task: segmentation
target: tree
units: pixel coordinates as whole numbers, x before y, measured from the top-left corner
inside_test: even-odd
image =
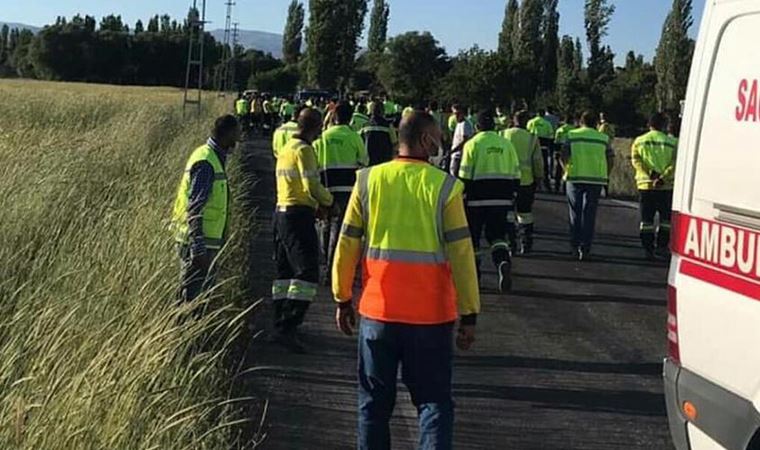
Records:
[[[604,78],[612,71],[614,76],[614,65],[612,65],[610,56],[611,52],[606,48],[602,46],[602,38],[607,35],[608,26],[615,9],[615,5],[608,5],[608,0],[586,0],[584,21],[587,40],[589,48],[588,73],[589,82],[594,86],[609,80]]]
[[[100,23],[100,31],[109,31],[120,32],[125,31],[125,27],[120,16],[112,15],[107,16],[103,17]]]
[[[502,25],[502,29],[499,35],[499,41],[498,50],[505,60],[511,63],[514,58],[514,42],[519,26],[519,5],[517,0],[509,0],[506,6],[504,18]]]
[[[568,114],[577,114],[581,106],[582,84],[581,73],[582,69],[579,65],[578,50],[571,37],[566,35],[562,38],[559,50],[558,65],[557,88],[556,94],[558,106],[563,113]]]
[[[626,59],[626,63],[624,67],[616,70],[615,78],[605,87],[603,97],[604,101],[603,106],[605,112],[612,122],[623,125],[617,131],[626,134],[639,133],[645,126],[647,117],[656,109],[655,87],[657,78],[653,65],[644,62],[643,56],[637,55],[633,52],[628,52]]]
[[[672,8],[664,23],[662,34],[656,53],[654,62],[657,78],[656,92],[658,109],[666,111],[676,111],[680,109],[680,101],[685,98],[686,88],[695,44],[688,34],[689,30],[693,24],[692,7],[692,0],[673,0]]]
[[[283,58],[286,64],[294,64],[298,62],[301,54],[302,39],[305,13],[303,4],[298,0],[292,0],[288,10],[288,14],[283,36]]]
[[[544,7],[543,0],[523,0],[520,8],[519,19],[519,26],[515,43],[515,52],[513,70],[514,87],[517,98],[530,102],[536,97],[539,84],[539,78],[541,71],[542,41],[541,31]]]
[[[306,63],[307,82],[314,87],[330,89],[343,88],[348,85],[354,67],[359,38],[363,29],[364,17],[367,11],[367,0],[310,0],[309,6],[310,10],[309,25],[306,31],[307,42]]]
[[[544,17],[543,30],[542,81],[541,88],[542,92],[553,92],[556,88],[558,73],[558,60],[557,62],[559,47],[559,24],[560,16],[557,10],[559,0],[546,0]]]
[[[147,31],[150,32],[155,33],[159,32],[159,16],[157,15],[152,17],[151,17],[148,23],[148,26]]]
[[[137,34],[144,32],[144,26],[142,21],[138,19],[136,23],[135,22],[134,33]]]
[[[4,64],[6,60],[7,56],[7,50],[10,30],[7,24],[3,24],[2,29],[0,32],[0,65]]]
[[[408,32],[392,38],[388,41],[386,53],[379,68],[378,75],[381,82],[387,92],[402,102],[410,104],[431,98],[438,79],[447,72],[449,64],[445,51],[430,33]]]
[[[248,85],[252,88],[267,92],[284,93],[289,93],[295,91],[299,82],[300,76],[297,66],[293,65],[292,66],[282,67],[266,71],[258,72],[251,75]]]
[[[373,7],[370,19],[370,25],[368,39],[368,49],[370,53],[378,54],[383,52],[387,39],[387,34],[390,9],[389,5],[383,0],[374,0]]]
[[[580,39],[576,37],[575,43],[574,56],[574,66],[577,71],[580,72],[583,70],[583,54],[582,45]]]
[[[491,107],[497,105],[508,105],[512,100],[509,87],[509,71],[508,63],[499,52],[487,52],[476,47],[461,53],[453,59],[451,69],[441,81],[440,95],[445,102],[452,103],[465,100],[467,104],[478,108]]]

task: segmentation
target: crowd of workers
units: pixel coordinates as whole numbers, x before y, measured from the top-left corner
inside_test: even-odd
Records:
[[[397,366],[419,412],[421,448],[451,449],[453,418],[451,387],[453,343],[466,351],[475,340],[475,326],[480,307],[481,257],[489,254],[497,270],[499,292],[510,291],[512,257],[531,253],[534,246],[533,204],[537,190],[566,193],[569,213],[569,244],[574,259],[588,260],[592,247],[598,202],[615,166],[613,149],[614,127],[602,116],[588,112],[559,118],[550,107],[533,115],[522,109],[508,117],[501,109],[485,109],[473,116],[461,105],[452,105],[450,116],[442,112],[435,101],[423,107],[401,108],[389,99],[296,103],[284,98],[277,108],[267,96],[239,97],[234,105],[238,114],[219,117],[207,143],[194,151],[188,160],[176,200],[173,219],[182,265],[182,300],[193,300],[213,283],[212,260],[227,236],[229,195],[224,162],[241,135],[241,123],[269,124],[272,129],[272,148],[276,166],[277,199],[274,220],[276,277],[272,285],[274,325],[272,340],[297,353],[307,351],[297,332],[322,282],[330,285],[337,304],[336,325],[348,336],[358,327],[354,301],[358,290],[359,336],[359,449],[390,449],[389,420],[395,403]],[[650,131],[635,140],[630,153],[641,201],[641,241],[649,259],[666,257],[677,138],[668,133],[669,119],[662,114],[654,114],[649,121]],[[356,286],[357,267],[361,267],[361,289]]]

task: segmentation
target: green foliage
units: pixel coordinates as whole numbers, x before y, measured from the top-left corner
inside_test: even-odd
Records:
[[[643,56],[629,52],[626,59],[626,65],[622,68],[617,69],[614,79],[606,85],[603,94],[603,109],[608,116],[613,117],[618,125],[618,132],[629,135],[636,134],[640,129],[645,127],[648,116],[656,109],[655,88],[657,76],[652,64],[644,62]]]
[[[544,93],[554,92],[556,88],[558,73],[559,29],[559,24],[560,16],[557,9],[559,0],[546,0],[543,22],[543,39],[541,73],[541,83],[540,90]]]
[[[556,92],[557,105],[560,111],[564,114],[577,114],[583,106],[583,97],[584,89],[582,81],[582,69],[579,65],[578,56],[576,52],[576,47],[571,37],[566,35],[562,39],[559,50],[557,87]]]
[[[513,68],[513,85],[516,98],[529,102],[534,99],[538,91],[542,64],[542,27],[544,7],[544,0],[524,0],[520,6],[519,21],[519,28],[517,28],[517,37],[515,41],[515,52]]]
[[[433,97],[436,81],[447,72],[449,64],[444,50],[430,33],[407,32],[389,40],[386,51],[381,62],[378,74],[380,80],[390,94],[399,101],[408,104]]]
[[[298,62],[301,54],[302,39],[305,13],[303,4],[298,0],[293,0],[289,6],[287,19],[283,35],[283,58],[286,64],[294,64]]]
[[[292,93],[296,90],[300,80],[300,73],[297,65],[289,65],[291,66],[282,67],[266,71],[254,73],[251,77],[248,83],[248,87],[257,89],[263,92],[286,94]]]
[[[514,59],[515,45],[515,38],[517,35],[517,31],[519,28],[519,5],[518,0],[509,0],[506,6],[504,18],[499,36],[498,50],[503,56],[506,61],[511,63]]]
[[[390,7],[385,0],[374,0],[373,7],[370,19],[370,25],[368,39],[368,49],[370,53],[382,53],[385,47],[387,40],[388,20],[389,22]]]
[[[442,100],[448,103],[463,102],[476,108],[491,107],[498,105],[509,105],[512,99],[509,95],[509,67],[501,54],[497,52],[488,52],[475,47],[467,51],[461,53],[453,59],[451,70],[442,78],[440,93]]]
[[[657,96],[658,109],[665,111],[680,111],[680,101],[685,98],[686,90],[694,47],[694,43],[687,33],[693,24],[692,7],[692,0],[673,0],[672,8],[665,21],[660,42],[657,48],[655,63],[658,79],[656,90]]]
[[[367,10],[367,0],[310,0],[310,10],[309,25],[306,32],[307,45],[306,60],[306,69],[307,81],[310,86],[327,89],[344,88],[348,86],[351,74],[354,68],[355,58],[358,47],[358,40],[361,35]]]
[[[587,78],[590,100],[594,108],[601,108],[602,95],[605,85],[615,77],[614,56],[609,46],[602,45],[602,40],[607,34],[610,20],[615,11],[615,6],[608,4],[608,0],[586,0],[585,7],[584,23],[589,51]]]

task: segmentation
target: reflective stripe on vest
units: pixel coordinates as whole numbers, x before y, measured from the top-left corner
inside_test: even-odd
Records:
[[[571,182],[591,184],[607,184],[609,180],[607,161],[607,150],[609,143],[609,138],[605,135],[595,130],[588,128],[582,128],[568,132],[568,141],[571,147],[570,156],[570,160],[567,170],[567,181]]]
[[[434,324],[454,321],[457,317],[456,293],[445,249],[446,243],[469,237],[469,229],[462,229],[443,232],[443,218],[445,207],[455,191],[460,194],[463,188],[457,180],[425,163],[402,161],[395,161],[358,172],[357,186],[365,232],[349,226],[343,229],[344,234],[355,237],[364,236],[365,247],[364,262],[366,276],[360,306],[361,314],[372,319],[402,323],[421,324]]]
[[[229,207],[228,203],[229,195],[226,173],[224,168],[216,153],[207,143],[196,149],[189,158],[179,186],[173,210],[172,227],[176,241],[182,243],[189,243],[189,237],[188,206],[191,187],[190,173],[195,164],[202,162],[208,163],[212,168],[214,172],[213,180],[210,192],[202,211],[202,228],[206,247],[210,249],[219,249],[223,246],[228,217]]]

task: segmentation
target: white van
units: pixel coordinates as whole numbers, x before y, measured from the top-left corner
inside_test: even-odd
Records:
[[[671,432],[677,449],[760,449],[760,272],[760,0],[707,0],[691,71],[680,140],[675,190],[672,247],[674,256],[670,267],[668,297],[668,358],[664,366],[665,391]]]

